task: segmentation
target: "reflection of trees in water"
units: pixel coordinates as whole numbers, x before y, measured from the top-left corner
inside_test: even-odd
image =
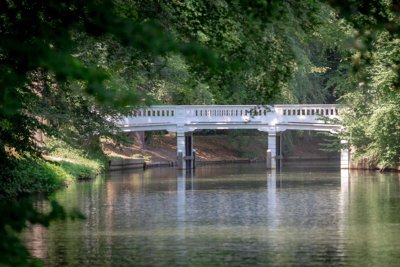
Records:
[[[400,224],[400,203],[398,199],[400,188],[400,177],[398,173],[378,173],[373,171],[351,170],[349,180],[349,196],[347,218],[347,238],[353,241],[348,244],[348,249],[353,251],[355,262],[362,260],[366,265],[368,264],[372,266],[390,264],[389,260],[393,260],[393,255],[398,255],[398,245],[399,247],[397,228],[393,226]]]
[[[28,230],[26,236],[29,236],[29,239],[26,240],[27,247],[30,252],[31,252],[32,256],[37,258],[42,259],[46,258],[48,253],[47,236],[47,230],[44,226],[38,225],[32,225]]]

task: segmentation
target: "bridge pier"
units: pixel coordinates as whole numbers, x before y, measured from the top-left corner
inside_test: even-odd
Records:
[[[183,132],[179,131],[176,133],[177,141],[177,168],[180,169],[191,169],[195,168],[194,154],[193,145],[193,133],[191,132]]]
[[[277,166],[279,166],[281,158],[283,157],[281,155],[282,149],[281,134],[278,132],[268,132],[268,142],[267,163],[267,167],[271,169],[277,169]]]

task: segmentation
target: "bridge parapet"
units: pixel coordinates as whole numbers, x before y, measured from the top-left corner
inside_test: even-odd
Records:
[[[335,116],[335,117],[339,116],[339,111],[340,105],[328,104],[315,104],[305,105],[301,104],[303,105],[275,105],[275,110],[277,114],[284,116],[325,116],[330,117]]]
[[[132,116],[124,117],[117,124],[122,130],[129,131],[162,130],[176,131],[177,127],[189,127],[186,131],[192,131],[196,129],[264,129],[268,126],[282,126],[280,130],[291,129],[286,127],[289,123],[293,129],[295,123],[303,124],[301,130],[306,126],[310,128],[309,124],[316,124],[321,125],[326,123],[320,118],[323,116],[330,118],[339,118],[339,105],[328,105],[321,104],[317,105],[278,105],[270,106],[248,105],[173,105],[152,106],[133,110]]]
[[[133,111],[132,117],[135,117],[137,121],[142,120],[147,120],[150,118],[160,118],[177,117],[179,111],[183,112],[183,115],[188,118],[226,117],[258,116],[266,116],[268,112],[270,112],[272,108],[271,106],[240,105],[193,105],[189,106],[181,105],[166,105],[162,106],[149,106],[151,107],[137,109]]]

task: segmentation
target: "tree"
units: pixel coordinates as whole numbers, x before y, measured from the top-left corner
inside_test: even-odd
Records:
[[[396,107],[400,104],[399,85],[400,85],[399,66],[400,53],[399,46],[399,35],[400,31],[399,24],[399,6],[397,2],[383,1],[329,1],[332,6],[336,8],[340,14],[354,30],[353,46],[348,59],[341,64],[340,71],[335,79],[338,89],[344,94],[343,98],[348,109],[343,113],[343,124],[345,128],[342,138],[347,138],[355,149],[356,158],[364,158],[382,169],[396,166],[400,160],[400,148],[398,144],[400,121]]]
[[[92,38],[104,38],[108,35],[112,35],[112,41],[135,50],[140,53],[151,55],[164,55],[170,52],[181,53],[188,60],[200,60],[212,68],[215,62],[213,54],[206,49],[196,44],[179,42],[155,23],[132,20],[119,16],[117,12],[109,12],[116,9],[111,1],[99,1],[91,3],[84,1],[2,1],[0,8],[1,30],[0,64],[3,71],[0,75],[0,84],[2,88],[0,100],[0,108],[1,112],[0,125],[1,154],[3,158],[10,157],[10,147],[22,156],[24,152],[33,152],[35,145],[31,137],[35,131],[42,130],[51,135],[51,128],[40,122],[36,115],[43,117],[47,113],[34,114],[30,105],[39,100],[50,102],[51,98],[56,90],[59,97],[74,86],[73,94],[92,97],[102,105],[112,108],[120,108],[129,104],[134,105],[139,103],[135,91],[120,85],[130,81],[126,79],[117,86],[112,86],[113,82],[120,81],[123,75],[108,67],[90,62],[90,57],[85,61],[78,55],[73,55],[81,40],[80,35],[94,36]],[[32,81],[33,76],[37,78],[38,74],[53,82],[51,88],[44,82]]]
[[[126,106],[140,103],[136,93],[125,85],[130,84],[126,72],[116,70],[116,64],[110,63],[100,65],[91,63],[88,55],[80,56],[77,52],[89,52],[80,46],[82,40],[97,39],[96,44],[106,43],[111,37],[113,42],[147,56],[165,55],[169,53],[179,53],[188,61],[199,60],[211,68],[215,68],[215,57],[213,53],[199,45],[187,42],[180,42],[156,23],[128,19],[118,14],[118,10],[112,1],[26,1],[7,0],[0,3],[0,99],[0,181],[12,181],[18,173],[19,162],[24,158],[39,157],[41,151],[34,139],[34,133],[40,130],[49,135],[65,136],[69,139],[79,137],[78,143],[91,138],[93,135],[110,134],[114,128],[111,122],[105,120],[126,111]],[[15,236],[15,232],[21,231],[29,223],[40,223],[47,226],[51,220],[67,217],[65,212],[57,203],[53,201],[52,210],[48,215],[37,212],[29,201],[22,205],[20,201],[2,200],[1,208],[3,216],[0,227],[3,239],[8,242],[1,245],[1,264],[10,265],[28,265],[29,255]],[[95,47],[96,52],[103,49]]]

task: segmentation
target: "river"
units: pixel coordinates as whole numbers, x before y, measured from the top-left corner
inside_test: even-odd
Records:
[[[281,172],[267,172],[264,164],[241,164],[200,166],[192,173],[187,173],[170,168],[156,168],[143,171],[133,170],[112,172],[93,181],[76,183],[56,194],[55,198],[67,208],[78,208],[87,216],[86,220],[55,222],[47,229],[37,226],[32,226],[25,236],[27,244],[33,255],[42,259],[47,266],[400,266],[400,177],[397,173],[357,172],[340,171],[336,163],[314,162],[284,164]]]

